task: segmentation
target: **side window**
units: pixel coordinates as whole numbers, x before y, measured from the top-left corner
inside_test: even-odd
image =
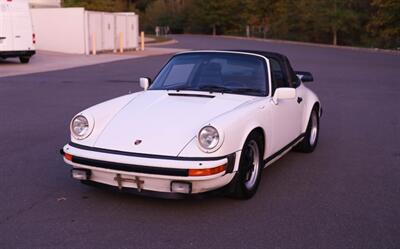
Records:
[[[296,74],[292,71],[291,70],[292,80],[292,86],[295,88],[299,87],[301,83],[300,79],[298,78]]]
[[[289,80],[292,87],[297,88],[299,86],[300,86],[301,81],[300,80],[294,72],[288,59],[286,57],[285,61],[289,74]]]
[[[275,91],[276,88],[285,87],[290,87],[289,83],[286,78],[285,75],[284,71],[282,67],[278,61],[276,59],[270,58],[271,69],[272,77],[272,84]]]

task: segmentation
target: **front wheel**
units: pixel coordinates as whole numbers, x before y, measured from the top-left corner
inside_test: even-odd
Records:
[[[318,142],[319,132],[319,119],[318,115],[317,110],[318,109],[314,108],[311,113],[304,139],[295,147],[295,150],[300,152],[309,153],[313,152],[316,147]]]
[[[231,183],[232,190],[231,194],[233,197],[241,199],[248,199],[252,197],[256,192],[258,188],[261,177],[263,166],[262,142],[260,138],[256,133],[252,133],[247,139],[241,153],[240,161],[239,165],[239,169],[235,177]]]

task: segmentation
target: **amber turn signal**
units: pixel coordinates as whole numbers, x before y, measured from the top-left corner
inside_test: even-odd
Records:
[[[217,174],[226,170],[226,164],[219,166],[218,167],[202,169],[189,169],[188,175],[191,176],[207,176]]]
[[[65,159],[70,160],[68,161],[72,161],[72,157],[74,157],[70,154],[65,153],[64,155]]]

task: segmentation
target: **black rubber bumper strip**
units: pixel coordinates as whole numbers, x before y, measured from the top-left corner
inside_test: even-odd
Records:
[[[91,159],[74,156],[72,154],[72,162],[84,165],[108,169],[131,172],[162,175],[179,176],[188,176],[189,174],[188,169],[167,168],[146,166],[129,164],[117,163],[107,161]],[[227,160],[228,160],[227,164],[226,173],[232,173],[234,168],[235,162],[235,153],[234,153],[227,156]],[[59,153],[64,156],[65,154],[62,148]]]
[[[100,168],[116,170],[121,171],[138,173],[153,174],[159,175],[178,176],[188,176],[188,169],[166,168],[137,165],[120,163],[111,162],[99,160],[84,158],[80,157],[72,156],[72,162],[84,165],[89,166]]]
[[[73,147],[80,149],[97,152],[100,152],[110,154],[129,156],[146,158],[159,159],[175,160],[182,161],[214,161],[223,159],[227,157],[228,156],[212,157],[184,157],[170,156],[160,155],[148,154],[131,152],[115,150],[100,148],[95,147],[91,147],[74,143],[73,142],[69,142],[68,144]]]
[[[177,176],[189,176],[189,170],[187,169],[168,168],[137,165],[130,164],[118,163],[106,161],[79,157],[72,155],[72,162],[84,165],[101,168],[117,170],[121,171],[141,173],[162,175]],[[226,173],[232,173],[235,165],[236,153],[231,154],[217,159],[222,159],[227,158],[228,162],[227,163]],[[60,154],[64,156],[65,154],[64,150],[60,148]],[[208,158],[195,158],[206,161],[211,159]],[[185,158],[186,160],[189,158]]]

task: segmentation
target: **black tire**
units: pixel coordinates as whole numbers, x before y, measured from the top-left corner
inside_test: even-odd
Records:
[[[236,175],[228,187],[228,195],[235,198],[240,199],[250,199],[256,192],[258,188],[260,181],[263,168],[263,142],[260,136],[256,133],[251,133],[247,139],[243,147],[240,159],[239,169]],[[258,151],[258,160],[254,157],[257,157],[255,151]],[[258,165],[253,164],[257,161]]]
[[[28,56],[22,56],[20,57],[19,58],[19,59],[22,64],[26,64],[29,63],[30,59],[30,57]]]
[[[306,153],[310,153],[314,151],[318,143],[319,133],[319,120],[318,109],[314,108],[311,113],[310,116],[305,135],[304,139],[293,149],[296,151]],[[315,130],[316,127],[316,132]]]

